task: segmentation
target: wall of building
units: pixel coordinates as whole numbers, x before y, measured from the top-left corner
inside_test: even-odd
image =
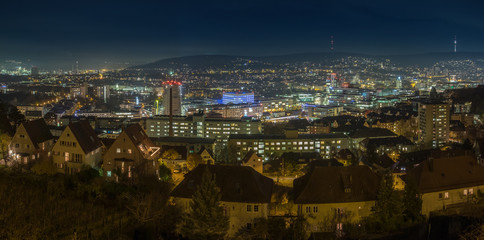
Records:
[[[447,143],[449,138],[450,114],[450,105],[445,103],[441,104],[426,104],[420,103],[418,113],[419,140],[424,146],[429,147],[440,147]]]
[[[337,224],[352,223],[359,222],[362,218],[370,215],[371,209],[374,205],[376,201],[365,201],[363,202],[330,203],[324,204],[298,204],[298,215],[303,216],[307,219],[309,226],[309,232],[315,232],[326,231],[331,232],[337,230]],[[338,230],[344,230],[343,228]]]
[[[98,167],[102,157],[102,146],[96,149],[89,153],[84,153],[84,152],[79,143],[68,126],[67,126],[52,149],[53,161],[59,173],[69,173],[79,172],[83,164],[93,167]],[[81,159],[75,159],[76,153]],[[68,158],[66,162],[66,153],[68,153]]]
[[[484,191],[484,185],[477,186],[467,187],[439,191],[426,193],[422,194],[422,214],[429,216],[430,212],[442,210],[457,205],[465,203],[473,199],[477,194],[478,190]],[[472,194],[469,192],[472,191]]]
[[[229,222],[228,237],[233,236],[243,227],[247,227],[249,223],[253,227],[254,220],[258,218],[267,218],[269,213],[269,203],[249,203],[231,202],[227,202],[221,201],[221,205],[224,209],[225,215],[229,217]],[[182,211],[190,211],[189,203],[192,199],[182,198],[174,198],[176,204],[181,207]],[[254,206],[257,206],[258,211],[254,211]]]
[[[21,163],[25,164],[29,162],[40,158],[49,156],[54,143],[53,139],[38,144],[38,149],[36,149],[25,128],[21,125],[17,130],[17,131],[13,137],[11,142],[9,145],[9,155],[13,157],[17,161]]]
[[[310,139],[295,138],[281,139],[237,139],[236,136],[229,140],[229,148],[234,150],[239,161],[252,149],[265,159],[274,154],[280,156],[286,152],[319,152],[323,158],[328,158],[333,157],[338,151],[349,147],[349,143],[347,138]]]

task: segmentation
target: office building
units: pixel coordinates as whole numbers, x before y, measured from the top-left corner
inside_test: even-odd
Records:
[[[226,143],[231,134],[257,134],[261,133],[261,122],[258,120],[254,120],[250,118],[208,118],[202,114],[197,114],[186,117],[178,116],[172,116],[173,126],[173,137],[199,137],[216,139],[216,141]],[[146,131],[149,137],[153,137],[153,138],[170,136],[169,131],[170,116],[156,116],[156,117],[150,118],[146,120]]]
[[[339,133],[333,134],[298,134],[298,130],[286,130],[285,134],[279,135],[246,134],[231,135],[228,141],[229,151],[233,151],[236,153],[232,156],[229,156],[229,162],[241,161],[247,154],[251,150],[256,151],[264,160],[268,160],[270,156],[280,156],[286,152],[296,152],[300,153],[309,152],[316,152],[320,153],[322,157],[328,159],[336,155],[337,152],[343,149],[349,148],[349,140],[347,136]]]
[[[181,116],[182,114],[181,101],[182,101],[181,90],[181,82],[175,81],[167,81],[163,82],[163,99],[164,115],[166,115]]]

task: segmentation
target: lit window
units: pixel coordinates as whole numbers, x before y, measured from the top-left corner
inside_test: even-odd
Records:
[[[444,198],[447,198],[445,199],[449,198],[449,193],[447,192],[444,193]]]
[[[107,171],[107,177],[111,177],[112,176],[112,172],[111,171]]]
[[[116,151],[117,153],[121,153],[121,149],[119,148],[117,148]]]
[[[128,149],[128,153],[131,154],[132,154],[132,149]]]
[[[341,223],[337,223],[337,229],[338,231],[342,231],[343,229],[343,224]]]

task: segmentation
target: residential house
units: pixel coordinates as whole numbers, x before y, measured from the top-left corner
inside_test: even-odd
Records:
[[[374,138],[368,138],[360,142],[360,150],[363,152],[370,150],[380,155],[385,154],[391,155],[395,156],[395,160],[399,158],[396,156],[403,152],[411,152],[416,149],[416,145],[410,140],[403,136],[396,137]]]
[[[38,119],[36,120],[30,121],[22,123],[18,128],[9,145],[9,154],[12,158],[20,163],[26,164],[34,160],[44,157],[50,156],[50,152],[54,144],[54,138],[49,130],[46,123],[45,123],[44,119]]]
[[[216,185],[220,188],[221,200],[221,205],[223,206],[225,215],[229,218],[229,222],[228,237],[232,236],[240,229],[244,227],[251,228],[256,218],[267,218],[269,213],[269,206],[271,199],[274,184],[272,179],[268,178],[257,172],[252,167],[219,165],[210,165],[200,164],[192,171],[185,175],[184,180],[172,191],[171,195],[174,199],[175,203],[181,207],[185,211],[190,211],[189,203],[192,197],[201,181],[205,169],[208,168],[209,172],[215,176]]]
[[[383,138],[387,139],[395,137],[397,137],[398,136],[391,131],[387,129],[383,128],[360,128],[362,129],[357,129],[357,130],[350,133],[351,142],[350,143],[350,148],[353,152],[358,153],[360,149],[361,144],[360,143],[365,140],[368,139],[376,139]]]
[[[139,124],[133,124],[124,129],[123,131],[116,139],[105,153],[103,159],[103,167],[104,175],[107,180],[119,180],[120,175],[124,175],[129,178],[138,176],[157,175],[159,170],[159,165],[158,160],[160,157],[160,148],[154,145]]]
[[[202,148],[198,153],[200,156],[204,164],[214,164],[215,162],[214,155],[213,157],[213,152],[211,150],[204,147],[202,147]]]
[[[261,173],[263,173],[263,161],[262,157],[258,156],[256,151],[252,150],[250,150],[242,160],[241,162],[241,166],[247,166],[252,168],[258,172]]]
[[[475,157],[471,154],[456,156],[443,156],[439,158],[434,158],[430,157],[415,168],[409,171],[407,178],[415,180],[422,199],[422,214],[429,216],[430,212],[461,206],[470,201],[474,200],[478,191],[484,191],[484,168],[477,164]]]
[[[88,121],[82,121],[70,123],[64,130],[52,150],[53,160],[58,172],[61,173],[72,174],[80,171],[83,165],[89,166],[95,168],[99,168],[102,159],[103,145],[92,128]]]
[[[343,164],[345,166],[349,166],[355,164],[357,161],[357,159],[355,155],[348,149],[342,149],[336,154],[335,159],[339,162]]]
[[[357,222],[371,213],[371,208],[374,206],[380,181],[380,177],[376,174],[367,166],[358,166],[336,167],[332,166],[330,167],[314,167],[305,175],[294,180],[294,202],[297,206],[298,215],[306,218],[308,222],[310,232],[340,232],[344,231],[343,224]]]

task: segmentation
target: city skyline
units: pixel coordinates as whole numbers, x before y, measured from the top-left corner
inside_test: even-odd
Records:
[[[479,11],[484,5],[478,2],[462,3],[452,1],[389,3],[381,1],[363,4],[356,1],[330,2],[312,1],[297,5],[294,1],[229,3],[217,1],[199,3],[191,1],[176,3],[152,2],[134,5],[125,2],[85,3],[75,6],[67,6],[56,3],[38,3],[30,0],[22,3],[8,2],[4,8],[1,19],[11,23],[4,28],[4,36],[0,42],[0,60],[15,59],[30,60],[33,65],[52,65],[79,60],[84,66],[109,62],[126,62],[132,64],[145,63],[165,58],[195,55],[229,55],[256,56],[279,55],[308,52],[329,52],[334,45],[334,52],[350,52],[377,55],[410,54],[432,52],[454,52],[454,36],[457,40],[457,52],[483,52],[484,48],[479,41],[484,35],[481,27],[484,20]]]

